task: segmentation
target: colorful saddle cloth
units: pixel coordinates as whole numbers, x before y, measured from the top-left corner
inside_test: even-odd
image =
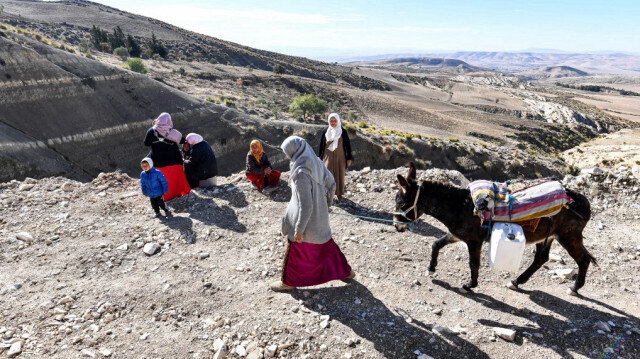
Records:
[[[498,222],[519,222],[544,217],[550,217],[556,214],[565,206],[573,201],[567,194],[565,189],[559,180],[546,179],[541,181],[526,183],[513,183],[509,181],[501,183],[482,180],[474,181],[469,184],[472,199],[476,207],[476,213],[484,220],[490,220]],[[478,210],[478,203],[487,204]]]

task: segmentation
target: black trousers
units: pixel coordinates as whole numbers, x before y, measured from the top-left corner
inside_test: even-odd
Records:
[[[162,196],[158,196],[160,197],[150,198],[150,201],[153,209],[155,212],[156,213],[160,213],[160,209],[163,209],[166,213],[167,209],[165,203]]]

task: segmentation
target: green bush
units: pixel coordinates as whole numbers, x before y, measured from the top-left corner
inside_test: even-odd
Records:
[[[270,110],[274,116],[277,121],[278,118],[278,114],[281,110],[280,106],[274,104],[269,107]]]
[[[228,98],[224,98],[223,100],[223,104],[228,107],[235,107],[235,101],[232,100]]]
[[[354,124],[349,122],[346,122],[342,124],[343,126],[348,132],[353,133],[357,132],[358,127]]]
[[[364,129],[369,127],[367,123],[363,122],[359,122],[361,123],[358,123],[358,128]]]
[[[146,74],[148,71],[141,59],[137,58],[132,58],[134,59],[129,59],[126,63],[126,67],[130,69],[132,71],[143,74]]]
[[[124,47],[119,47],[115,49],[114,49],[113,53],[114,55],[119,57],[122,61],[124,61],[128,58],[129,54],[128,50]]]
[[[307,117],[311,115],[317,115],[322,113],[327,110],[327,103],[322,99],[318,97],[313,94],[308,94],[304,95],[300,95],[293,98],[291,103],[289,107],[289,112],[297,116]]]
[[[449,140],[449,141],[454,142],[458,142],[460,141],[459,138],[454,137],[450,137]]]
[[[273,72],[277,74],[283,74],[287,71],[286,70],[282,65],[278,64],[273,67]]]
[[[256,99],[255,103],[258,105],[265,105],[267,102],[265,98],[261,97],[260,97]]]

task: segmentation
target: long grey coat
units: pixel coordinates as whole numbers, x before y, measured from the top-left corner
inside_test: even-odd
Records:
[[[332,176],[326,176],[326,180],[324,186],[315,181],[306,173],[299,173],[292,182],[292,196],[288,206],[282,219],[282,233],[291,241],[293,241],[295,233],[302,233],[304,242],[319,244],[327,243],[332,237],[329,221],[329,214],[328,209],[332,204],[333,195],[335,192],[335,182]]]

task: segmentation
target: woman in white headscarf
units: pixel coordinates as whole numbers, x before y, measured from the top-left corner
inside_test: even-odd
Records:
[[[323,132],[320,141],[318,156],[322,159],[326,166],[333,175],[336,183],[336,189],[335,194],[340,200],[345,192],[345,176],[346,170],[351,164],[353,159],[349,137],[346,130],[341,125],[340,116],[336,113],[331,113],[328,118],[329,126]]]
[[[335,183],[333,176],[315,154],[309,144],[302,138],[295,136],[291,136],[284,141],[281,148],[290,160],[290,170],[289,174],[292,193],[291,199],[282,219],[282,234],[288,237],[288,244],[284,260],[281,281],[272,285],[272,290],[279,291],[288,290],[298,287],[313,286],[333,280],[347,280],[355,276],[344,255],[332,238],[331,230],[329,225],[328,210],[331,205],[335,188]]]

